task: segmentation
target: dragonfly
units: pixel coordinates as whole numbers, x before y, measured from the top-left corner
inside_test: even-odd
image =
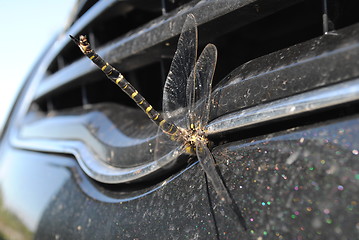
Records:
[[[125,78],[121,73],[102,58],[93,50],[86,36],[82,35],[77,39],[70,35],[71,39],[75,42],[83,53],[85,55],[104,72],[107,77],[124,91],[147,115],[171,141],[175,145],[179,146],[182,152],[186,154],[197,156],[199,162],[207,177],[211,183],[221,202],[225,204],[231,208],[231,217],[238,220],[237,222],[246,230],[247,229],[245,220],[224,183],[221,176],[217,171],[215,161],[209,147],[210,142],[207,137],[205,127],[209,121],[209,117],[212,83],[217,61],[217,49],[215,45],[211,44],[207,44],[197,59],[198,38],[198,33],[196,20],[194,14],[188,14],[184,24],[178,41],[177,48],[172,61],[169,72],[164,85],[162,114],[155,110],[148,102]],[[184,114],[185,118],[181,118]]]

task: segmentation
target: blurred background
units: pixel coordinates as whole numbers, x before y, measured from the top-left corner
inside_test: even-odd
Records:
[[[56,1],[36,0],[32,1],[24,0],[18,0],[10,1],[0,0],[0,32],[1,36],[0,43],[0,85],[0,133],[2,132],[4,125],[12,106],[16,99],[17,94],[21,88],[27,75],[30,71],[33,65],[50,41],[66,24],[76,0],[66,0]]]

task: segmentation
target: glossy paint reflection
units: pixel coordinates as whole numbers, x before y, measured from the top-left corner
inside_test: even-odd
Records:
[[[49,158],[46,154],[27,152],[15,150],[6,152],[1,156],[0,175],[0,183],[2,202],[2,217],[6,215],[12,215],[16,221],[12,224],[5,222],[6,229],[0,229],[3,234],[7,233],[30,235],[27,233],[15,232],[21,228],[23,231],[34,232],[37,230],[38,224],[46,207],[54,196],[70,176],[70,172],[66,167],[66,163],[72,163],[67,158],[52,156]],[[24,226],[24,228],[15,226],[10,232],[5,230],[12,227],[13,224]],[[2,218],[2,222],[7,219]]]
[[[150,194],[145,194],[140,198],[118,202],[102,202],[87,196],[81,192],[78,186],[73,180],[69,179],[47,207],[41,220],[35,238],[42,239],[197,239],[202,235],[209,239],[213,239],[215,233],[212,216],[208,214],[210,211],[206,191],[204,175],[200,168],[192,167],[169,183],[162,186]],[[124,189],[119,187],[118,192]]]
[[[218,200],[212,188],[210,193],[213,203],[216,222],[219,229],[220,239],[235,239],[239,236],[245,239],[354,239],[358,234],[359,204],[357,198],[359,194],[359,126],[358,115],[339,121],[293,129],[270,135],[243,140],[216,147],[213,152],[226,183],[247,221],[249,230],[238,233],[229,219],[224,214],[223,207],[215,204]],[[44,154],[11,149],[11,154],[3,154],[1,169],[1,187],[6,209],[11,210],[30,229],[37,232],[35,238],[50,239],[93,239],[117,237],[121,238],[160,239],[165,230],[173,238],[187,237],[191,239],[204,236],[208,239],[216,239],[216,231],[207,196],[203,171],[196,165],[184,172],[167,184],[163,184],[154,191],[131,200],[121,201],[123,187],[112,189],[113,193],[104,200],[90,195],[92,181],[84,181],[85,175],[68,169],[78,169],[75,161],[63,156],[56,156]]]
[[[225,160],[225,164],[220,165],[225,179],[244,215],[249,226],[250,239],[355,239],[359,233],[359,202],[357,197],[359,193],[359,119],[351,118],[339,123],[333,123],[318,127],[293,129],[280,133],[236,142],[215,148],[214,154],[218,162]],[[221,233],[231,232],[228,226],[223,225]],[[223,224],[226,220],[221,218],[218,222]]]

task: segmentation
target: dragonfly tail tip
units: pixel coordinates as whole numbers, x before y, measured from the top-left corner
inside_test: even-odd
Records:
[[[79,44],[79,40],[74,37],[71,35],[68,36],[72,39],[73,43],[74,41],[78,46]]]

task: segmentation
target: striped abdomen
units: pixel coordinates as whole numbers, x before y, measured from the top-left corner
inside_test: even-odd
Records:
[[[80,36],[80,39],[78,40],[70,36],[74,41],[80,48],[83,53],[90,59],[105,73],[107,77],[117,85],[129,96],[133,99],[136,103],[147,115],[154,123],[160,127],[163,132],[167,134],[176,139],[180,136],[180,132],[176,125],[165,120],[160,113],[156,111],[136,89],[128,82],[120,72],[108,63],[103,60],[91,47],[85,36]]]

